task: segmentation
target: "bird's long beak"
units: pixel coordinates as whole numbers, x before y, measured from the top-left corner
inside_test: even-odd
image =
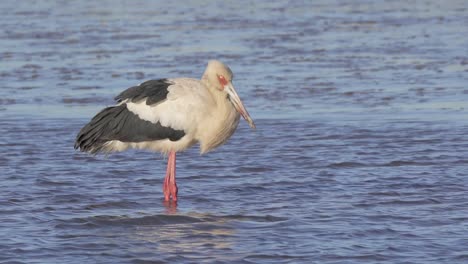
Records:
[[[251,128],[254,129],[256,128],[254,122],[250,116],[248,112],[244,106],[234,87],[231,82],[228,82],[224,87],[224,88],[227,92],[229,95],[230,100],[233,104],[235,108],[242,116],[248,123]]]

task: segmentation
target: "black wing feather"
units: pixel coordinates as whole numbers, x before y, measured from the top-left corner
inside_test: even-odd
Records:
[[[157,103],[166,99],[168,92],[168,87],[173,84],[166,79],[161,79],[157,80],[151,80],[141,83],[140,85],[129,88],[121,93],[114,98],[119,102],[121,102],[128,99],[132,102],[137,102],[145,98],[147,98],[146,104],[149,105]]]
[[[83,151],[93,153],[97,153],[105,150],[105,143],[109,141],[116,140],[124,142],[138,142],[168,139],[172,141],[176,141],[182,138],[186,133],[182,130],[176,130],[169,127],[162,126],[159,122],[155,123],[141,119],[127,108],[126,104],[116,106],[108,107],[100,112],[86,125],[81,129],[76,138],[74,147]]]

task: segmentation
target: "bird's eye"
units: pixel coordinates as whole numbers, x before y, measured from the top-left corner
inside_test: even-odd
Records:
[[[223,89],[224,89],[224,86],[227,85],[228,82],[227,81],[223,75],[218,75],[218,80],[222,87],[220,88]]]

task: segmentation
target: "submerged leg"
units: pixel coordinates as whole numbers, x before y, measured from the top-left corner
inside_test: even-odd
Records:
[[[163,189],[164,197],[165,201],[169,201],[172,198],[173,201],[177,201],[177,195],[178,189],[176,183],[176,152],[172,150],[169,154],[166,175],[164,180]]]

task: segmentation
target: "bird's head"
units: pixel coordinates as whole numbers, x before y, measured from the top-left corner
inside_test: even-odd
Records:
[[[230,68],[226,65],[221,62],[216,60],[210,60],[203,76],[209,83],[212,87],[216,88],[216,92],[224,93],[228,99],[233,105],[240,114],[248,123],[251,128],[255,129],[255,125],[253,121],[248,112],[243,104],[232,83],[233,78],[233,74]]]

